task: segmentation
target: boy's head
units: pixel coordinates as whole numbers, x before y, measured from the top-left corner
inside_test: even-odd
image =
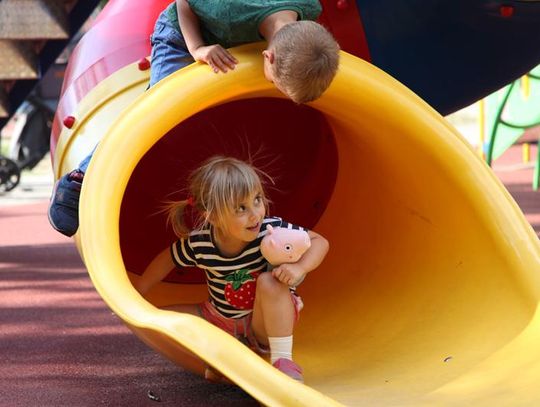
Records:
[[[297,21],[285,25],[274,35],[265,51],[263,51],[265,76],[269,80],[274,83],[279,90],[288,96],[296,103],[305,103],[317,99],[329,86],[337,72],[339,61],[339,46],[331,34],[321,25],[312,21]]]

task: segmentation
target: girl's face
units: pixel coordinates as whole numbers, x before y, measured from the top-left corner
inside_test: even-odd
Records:
[[[234,244],[247,243],[256,239],[258,235],[265,213],[265,206],[263,196],[261,192],[255,192],[248,197],[235,208],[231,212],[224,220],[223,224],[219,229],[226,243]]]

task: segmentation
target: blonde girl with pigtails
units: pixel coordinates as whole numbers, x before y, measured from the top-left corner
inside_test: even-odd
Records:
[[[183,200],[168,205],[168,222],[172,227],[178,239],[156,256],[134,286],[143,296],[175,267],[198,267],[205,272],[208,290],[208,299],[201,304],[179,305],[167,308],[196,315],[201,317],[239,339],[258,353],[269,353],[272,365],[297,381],[303,381],[302,369],[292,359],[294,326],[298,319],[302,303],[291,288],[303,281],[307,274],[319,266],[326,254],[329,246],[326,239],[311,230],[307,231],[311,240],[311,246],[296,263],[284,264],[272,269],[261,254],[260,245],[268,225],[302,230],[303,228],[285,221],[278,217],[268,217],[268,202],[258,170],[250,164],[235,158],[218,156],[209,159],[191,173],[188,180],[188,196]],[[195,224],[190,228],[185,222],[187,207],[195,214]],[[219,373],[207,368],[206,377],[214,381]]]

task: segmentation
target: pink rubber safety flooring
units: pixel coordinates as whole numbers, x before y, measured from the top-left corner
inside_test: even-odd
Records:
[[[532,146],[530,150],[530,156],[532,161],[529,163],[524,163],[522,159],[522,145],[514,145],[508,150],[497,160],[493,164],[493,168],[497,176],[503,183],[514,198],[522,210],[538,236],[540,236],[540,190],[536,191],[532,190],[532,184],[534,172],[534,165],[537,155],[537,146]]]

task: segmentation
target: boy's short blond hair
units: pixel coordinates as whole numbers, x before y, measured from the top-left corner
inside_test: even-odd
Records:
[[[339,45],[330,33],[321,25],[312,21],[297,21],[283,26],[273,37],[269,47],[274,53],[274,81],[295,103],[305,103],[317,99],[330,85],[337,71],[339,63]]]

